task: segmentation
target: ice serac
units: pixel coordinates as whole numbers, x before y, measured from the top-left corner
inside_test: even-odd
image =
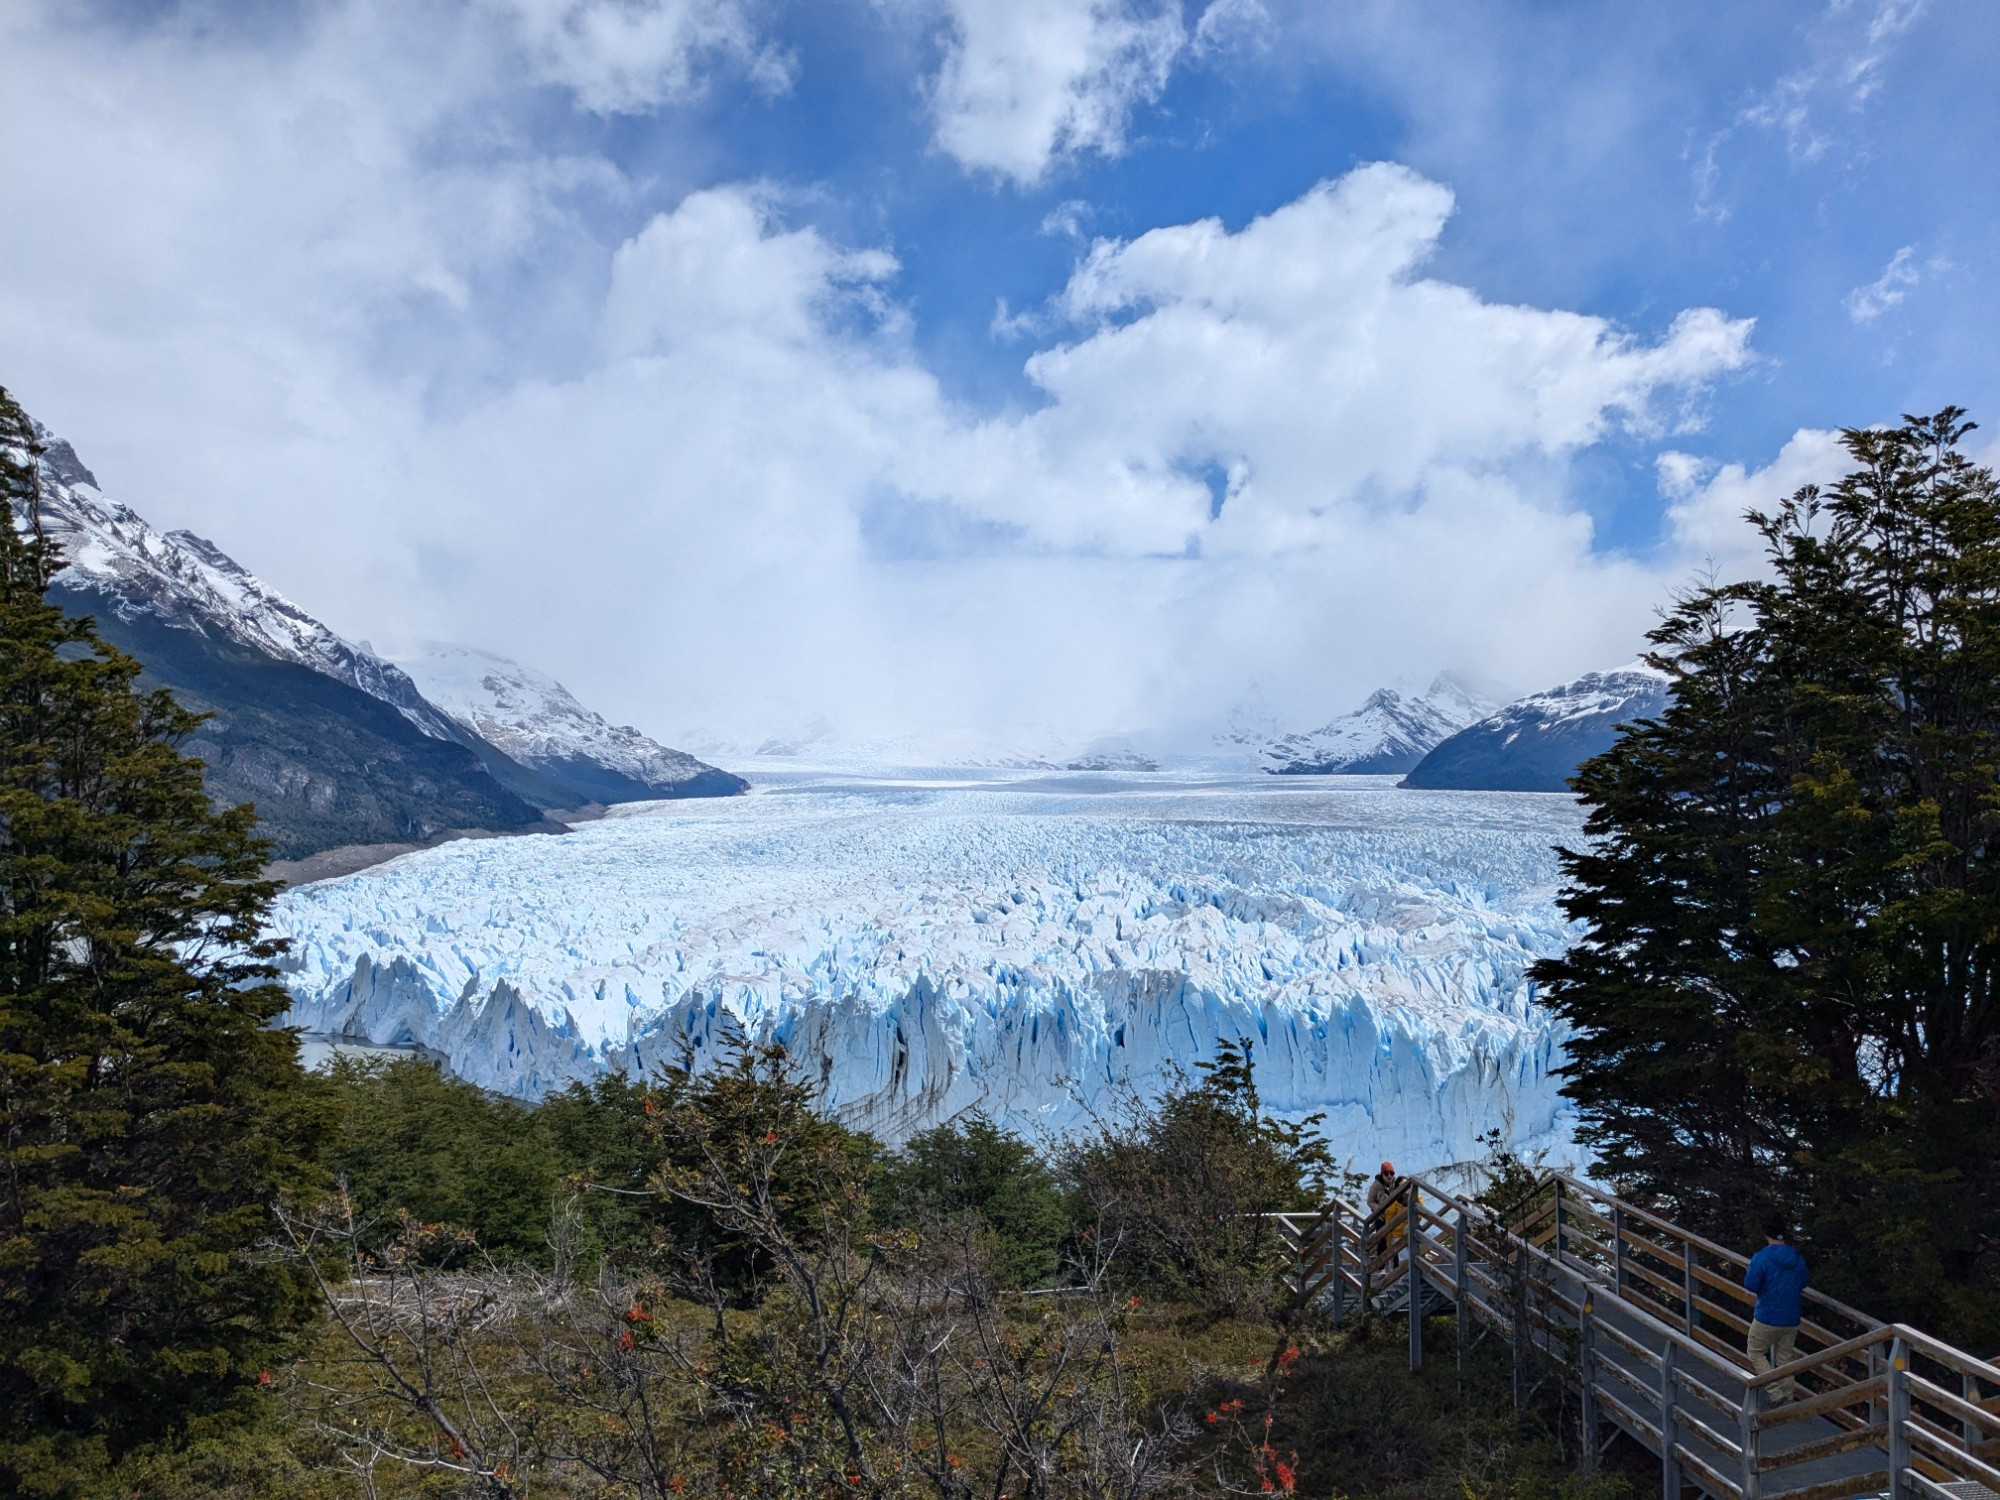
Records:
[[[633,728],[613,725],[578,701],[558,681],[498,655],[459,645],[428,643],[396,657],[425,696],[469,732],[498,747],[511,758],[573,789],[579,803],[614,803],[655,798],[731,795],[747,790],[747,783],[686,753],[660,745]]]
[[[1402,785],[1410,788],[1563,792],[1580,763],[1611,747],[1620,725],[1659,714],[1667,705],[1669,690],[1666,674],[1640,660],[1613,670],[1594,673],[1519,700],[1442,741],[1409,772]]]
[[[1491,711],[1493,704],[1481,699],[1450,678],[1441,676],[1424,693],[1407,695],[1390,688],[1376,691],[1356,710],[1309,732],[1272,737],[1260,750],[1264,770],[1283,775],[1393,774],[1410,770],[1438,743]]]
[[[1525,967],[1565,947],[1569,930],[1553,903],[1555,842],[1576,837],[1577,811],[1569,800],[1422,795],[1367,781],[1151,779],[1083,791],[1072,778],[988,775],[946,785],[806,775],[739,799],[647,803],[580,827],[565,839],[463,842],[285,893],[273,919],[289,940],[290,1023],[314,1032],[433,1048],[476,1083],[526,1097],[609,1068],[648,1071],[687,1048],[711,1058],[737,1033],[783,1040],[841,1119],[892,1140],[977,1110],[1033,1135],[1071,1130],[1133,1093],[1145,1098],[1212,1057],[1218,1038],[1250,1038],[1265,1103],[1292,1118],[1322,1112],[1334,1148],[1349,1160],[1434,1165],[1475,1157],[1489,1129],[1535,1152],[1569,1155],[1570,1118],[1554,1077],[1564,1035],[1533,1001]]]

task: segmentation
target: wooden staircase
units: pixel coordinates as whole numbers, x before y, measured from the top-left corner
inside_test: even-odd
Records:
[[[1291,1285],[1301,1299],[1327,1305],[1337,1323],[1366,1309],[1449,1308],[1456,1313],[1460,1356],[1481,1329],[1512,1344],[1517,1400],[1536,1365],[1556,1370],[1580,1399],[1583,1454],[1588,1465],[1620,1431],[1660,1458],[1662,1496],[1679,1500],[1690,1491],[1720,1500],[1827,1500],[1858,1496],[2000,1500],[2000,1368],[1904,1325],[1888,1324],[1808,1290],[1795,1362],[1776,1371],[1753,1372],[1742,1350],[1755,1299],[1740,1285],[1747,1258],[1566,1174],[1553,1174],[1504,1216],[1419,1178],[1408,1178],[1394,1203],[1373,1219],[1346,1204],[1276,1217],[1296,1260]],[[1410,1368],[1422,1366],[1424,1316],[1409,1318]]]

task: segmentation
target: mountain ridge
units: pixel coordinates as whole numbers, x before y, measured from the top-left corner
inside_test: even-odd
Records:
[[[129,506],[109,499],[72,445],[36,423],[41,527],[61,551],[63,565],[50,584],[49,597],[71,615],[93,617],[103,640],[142,662],[142,684],[167,687],[210,720],[184,746],[205,761],[210,795],[220,806],[253,801],[278,858],[290,861],[348,846],[423,843],[458,833],[561,831],[549,811],[663,796],[724,795],[744,789],[743,781],[625,730],[681,773],[677,785],[629,780],[592,760],[588,744],[536,767],[524,764],[429,700],[403,668],[342,636],[238,563],[215,543],[188,530],[159,531]],[[589,719],[602,723],[551,679],[540,679]]]
[[[1619,725],[1659,714],[1668,702],[1670,687],[1667,675],[1639,660],[1606,671],[1594,672],[1519,699],[1440,742],[1405,776],[1401,784],[1414,789],[1563,792],[1580,763],[1612,746]]]

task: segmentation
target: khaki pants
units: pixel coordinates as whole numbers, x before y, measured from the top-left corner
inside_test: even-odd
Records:
[[[1796,1344],[1800,1330],[1798,1326],[1779,1327],[1752,1320],[1748,1333],[1747,1351],[1753,1371],[1760,1374],[1791,1362],[1796,1356]],[[1790,1401],[1797,1392],[1797,1382],[1788,1380],[1766,1387],[1767,1400],[1774,1402]]]

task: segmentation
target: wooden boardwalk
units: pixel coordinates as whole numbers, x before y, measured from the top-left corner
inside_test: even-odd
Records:
[[[1382,1312],[1454,1310],[1462,1351],[1479,1329],[1511,1342],[1518,1390],[1537,1364],[1556,1370],[1580,1399],[1582,1452],[1588,1465],[1620,1431],[1660,1458],[1662,1495],[1677,1500],[1691,1493],[1724,1500],[1834,1500],[1854,1496],[2000,1500],[2000,1369],[1904,1325],[1890,1325],[1808,1290],[1796,1362],[1779,1370],[1753,1373],[1742,1350],[1754,1300],[1740,1285],[1746,1258],[1565,1174],[1554,1174],[1506,1218],[1419,1178],[1408,1179],[1384,1221],[1338,1203],[1319,1212],[1276,1216],[1298,1258],[1293,1287],[1302,1298],[1326,1302],[1337,1321],[1366,1307]],[[1409,1319],[1410,1365],[1423,1363],[1423,1318]]]

